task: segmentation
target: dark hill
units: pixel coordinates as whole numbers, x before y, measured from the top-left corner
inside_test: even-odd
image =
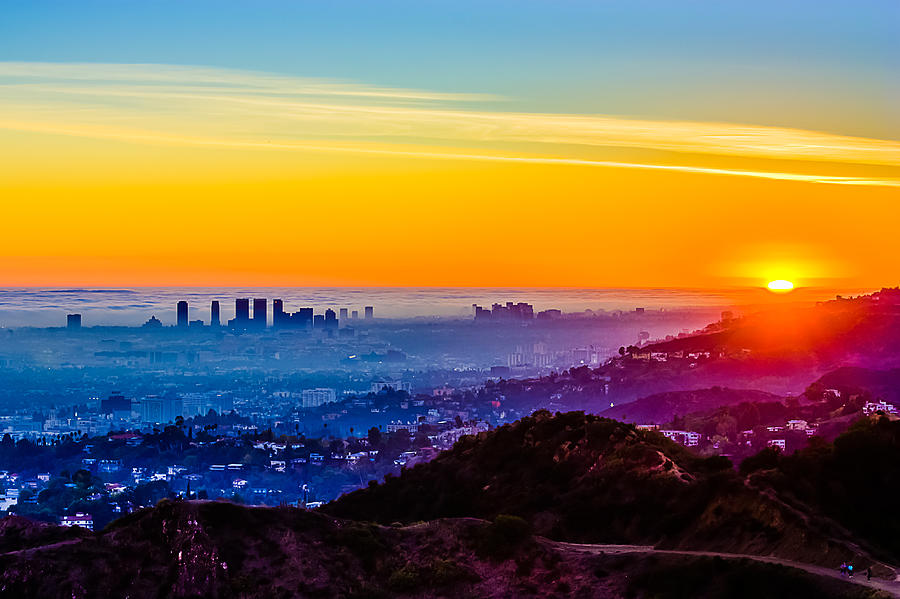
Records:
[[[473,520],[441,521],[408,528],[396,528],[336,520],[325,515],[296,508],[249,508],[225,502],[163,502],[155,508],[142,510],[117,521],[96,535],[82,530],[79,538],[0,555],[0,597],[85,599],[99,597],[156,598],[160,597],[199,598],[383,598],[404,595],[432,597],[452,595],[475,597],[540,596],[541,581],[569,580],[573,590],[581,586],[580,580],[596,581],[587,566],[576,560],[571,568],[554,548],[533,538],[522,520],[506,517],[491,523]],[[517,562],[528,563],[528,569],[519,569]]]
[[[897,564],[900,557],[900,518],[896,513],[897,500],[900,495],[900,420],[889,421],[885,416],[859,421],[832,443],[819,442],[788,456],[776,452],[765,452],[742,462],[741,469],[748,476],[748,482],[765,493],[774,493],[794,509],[821,514],[850,532],[850,536],[871,554]]]
[[[0,554],[28,549],[34,547],[76,540],[83,537],[88,536],[89,532],[79,527],[66,528],[41,522],[36,522],[24,517],[12,515],[0,519]]]
[[[534,537],[521,519],[503,515],[491,523],[472,519],[438,521],[406,527],[387,527],[341,520],[295,508],[249,508],[223,502],[167,502],[128,516],[97,534],[45,525],[39,534],[50,535],[31,549],[0,554],[0,597],[85,599],[93,597],[250,599],[362,599],[464,597],[495,599],[514,597],[668,599],[737,599],[815,597],[822,599],[880,599],[886,596],[848,583],[786,567],[747,560],[640,552],[617,555],[604,555]],[[0,538],[25,524],[17,521],[0,529]],[[55,532],[68,538],[55,542]]]
[[[348,494],[323,508],[335,516],[389,523],[464,516],[491,518],[500,513],[512,513],[530,521],[538,534],[572,542],[654,544],[662,547],[767,554],[832,566],[852,557],[859,562],[862,553],[842,527],[818,513],[787,504],[776,495],[752,488],[725,458],[700,458],[656,433],[635,430],[633,426],[578,412],[553,415],[542,412],[474,438],[465,438],[431,462],[408,469],[378,485]],[[899,557],[891,552],[892,563]]]
[[[900,403],[900,368],[887,370],[878,370],[856,367],[842,367],[824,375],[813,384],[809,392],[821,394],[828,389],[836,389],[844,395],[848,395],[869,393],[873,398],[881,398],[893,403]]]
[[[764,391],[733,389],[718,387],[688,391],[673,391],[654,394],[626,404],[617,405],[602,412],[602,416],[627,422],[655,424],[661,424],[672,421],[675,416],[698,412],[703,412],[721,407],[738,405],[745,402],[762,403],[774,402],[780,400],[779,396]]]

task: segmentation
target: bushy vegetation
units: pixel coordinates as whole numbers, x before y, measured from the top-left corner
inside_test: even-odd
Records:
[[[470,569],[451,559],[436,559],[422,566],[417,566],[411,563],[407,563],[390,574],[387,585],[390,590],[399,593],[413,593],[425,591],[432,591],[462,584],[478,582],[481,578]]]
[[[861,419],[832,443],[819,442],[791,455],[782,455],[775,452],[764,452],[742,464],[742,471],[757,473],[754,479],[758,484],[770,486],[782,497],[807,509],[814,509],[837,521],[852,532],[855,538],[874,547],[888,560],[896,562],[900,557],[900,520],[895,514],[897,499],[900,495],[900,422],[881,418]]]
[[[521,517],[501,514],[496,517],[492,523],[486,525],[478,531],[476,547],[479,555],[496,561],[500,561],[510,558],[513,554],[525,541],[531,537],[531,525]]]
[[[633,426],[580,412],[552,415],[544,411],[477,438],[467,438],[431,462],[405,471],[382,484],[345,496],[324,508],[331,514],[354,518],[367,517],[386,524],[396,521],[407,522],[445,517],[471,516],[492,519],[503,513],[518,516],[534,524],[537,533],[565,540],[604,542],[655,542],[665,535],[676,534],[705,509],[709,498],[719,492],[741,492],[739,478],[725,458],[702,459],[656,433],[637,431]]]

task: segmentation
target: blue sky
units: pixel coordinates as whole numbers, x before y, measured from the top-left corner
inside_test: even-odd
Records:
[[[491,93],[504,96],[508,110],[584,113],[777,125],[892,139],[900,137],[900,81],[900,3],[885,0],[862,2],[699,2],[457,1],[451,2],[165,1],[45,2],[6,2],[0,20],[0,61],[21,61],[149,63],[216,66],[447,92]]]

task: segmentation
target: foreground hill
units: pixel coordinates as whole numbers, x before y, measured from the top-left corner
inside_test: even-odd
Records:
[[[155,508],[143,510],[117,521],[103,531],[0,555],[0,597],[65,597],[70,599],[96,597],[382,597],[431,589],[434,597],[457,590],[467,596],[496,597],[506,596],[495,589],[522,587],[522,597],[540,581],[577,580],[583,573],[569,568],[555,551],[534,541],[521,521],[489,523],[469,520],[439,522],[403,529],[340,521],[298,508],[249,508],[225,502],[163,502]],[[529,570],[516,573],[516,560],[529,563]]]
[[[602,416],[626,422],[656,424],[661,424],[672,421],[675,416],[706,411],[721,407],[737,405],[746,402],[761,403],[774,402],[782,399],[777,395],[761,391],[713,387],[713,388],[684,391],[673,391],[654,394],[626,404],[617,405],[602,412]]]
[[[900,520],[896,513],[897,500],[900,495],[900,422],[882,417],[858,422],[831,444],[821,441],[791,455],[784,455],[776,451],[766,451],[741,463],[741,471],[748,476],[748,482],[765,493],[773,493],[793,509],[826,515],[828,520],[849,531],[852,538],[874,556],[896,563],[900,557]]]
[[[83,599],[97,597],[160,598],[324,598],[453,597],[498,598],[516,597],[665,599],[768,598],[876,599],[888,595],[835,579],[834,575],[749,560],[655,552],[647,548],[572,547],[532,536],[522,519],[499,516],[493,523],[471,519],[438,521],[406,527],[389,527],[338,520],[296,508],[249,508],[222,502],[167,502],[128,516],[98,534],[42,526],[30,531],[22,520],[3,528],[46,540],[27,549],[0,553],[0,597]],[[57,541],[54,532],[67,538]]]
[[[461,440],[453,449],[382,484],[348,494],[323,508],[335,516],[391,523],[465,516],[491,518],[503,512],[518,515],[532,523],[537,533],[555,539],[577,542],[651,544],[661,547],[775,555],[794,560],[833,566],[849,558],[859,564],[871,562],[870,553],[876,551],[888,563],[900,562],[900,552],[883,538],[861,539],[849,532],[845,514],[822,508],[819,496],[792,494],[790,486],[758,485],[733,469],[729,460],[718,457],[702,459],[655,433],[635,430],[632,426],[575,411],[555,416],[541,412],[495,431]],[[879,477],[871,477],[866,497],[879,492],[896,498],[896,468]],[[776,460],[760,464],[756,471],[774,467],[777,480],[781,463]],[[803,471],[790,469],[796,485],[804,489]],[[876,443],[853,457],[859,461],[882,445]],[[840,480],[841,493],[853,494],[851,480]],[[808,484],[827,483],[827,475]],[[861,525],[851,527],[856,531],[872,530]],[[789,503],[777,492],[791,494]],[[895,439],[883,442],[896,448]],[[884,464],[873,456],[873,464]]]

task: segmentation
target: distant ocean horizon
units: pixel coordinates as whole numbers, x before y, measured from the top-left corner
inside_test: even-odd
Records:
[[[717,309],[748,308],[776,301],[776,297],[765,289],[741,288],[720,289],[626,288],[533,288],[511,287],[485,288],[450,288],[424,287],[412,288],[338,287],[137,287],[129,288],[0,288],[0,328],[64,326],[66,313],[82,313],[85,326],[132,326],[141,324],[154,315],[165,324],[175,324],[175,303],[181,299],[189,302],[191,320],[200,319],[208,322],[210,301],[220,301],[223,321],[233,317],[235,298],[268,298],[270,314],[272,299],[282,299],[288,313],[303,307],[314,307],[318,313],[328,308],[358,310],[361,318],[364,306],[374,306],[376,318],[464,318],[472,315],[472,303],[484,306],[508,301],[533,303],[535,310],[559,309],[564,312],[633,310],[640,307],[648,310],[671,309]],[[831,299],[837,294],[852,295],[876,290],[846,290],[819,288],[800,288],[789,294],[778,297],[777,301],[810,302]]]

